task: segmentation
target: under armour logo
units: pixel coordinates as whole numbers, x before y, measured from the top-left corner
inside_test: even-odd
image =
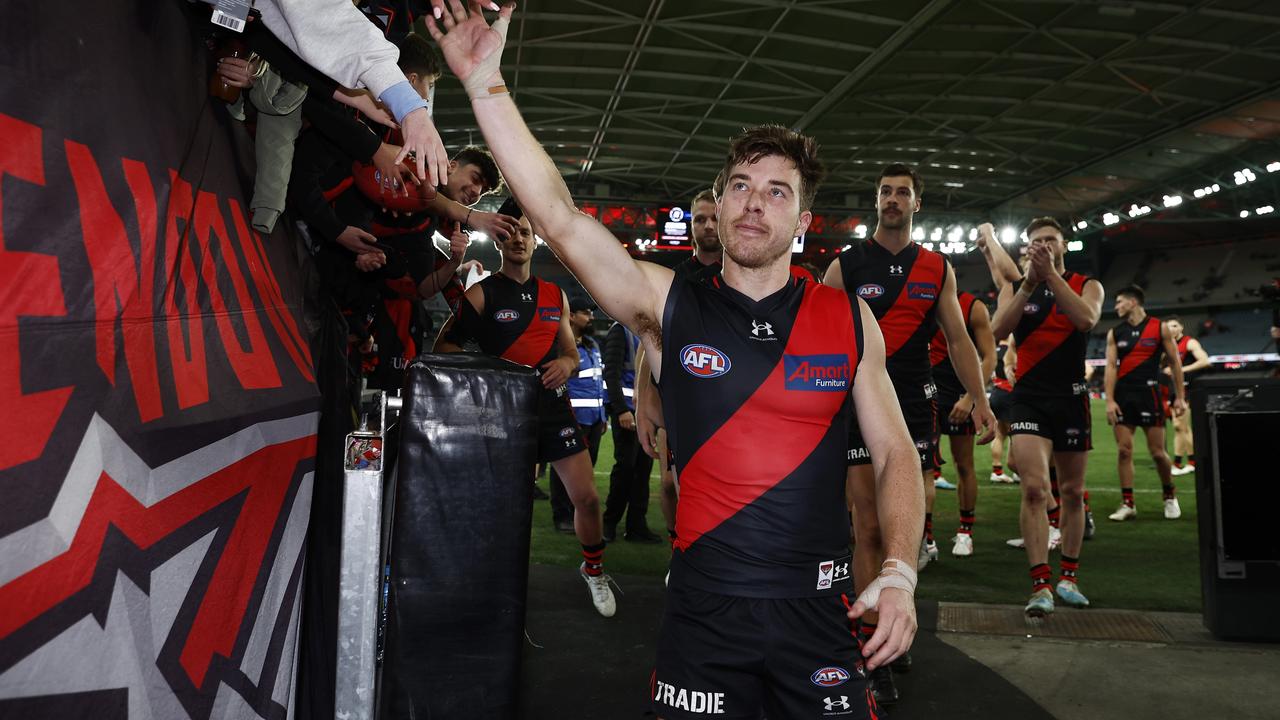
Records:
[[[904,266],[900,265],[889,265],[889,271],[890,275],[904,275]]]
[[[765,336],[773,336],[774,334],[771,324],[766,322],[762,323],[752,320],[752,336],[761,337],[761,332],[764,332]]]
[[[532,293],[521,293],[522,301],[527,302],[533,302],[534,299]]]
[[[848,696],[841,695],[836,701],[829,697],[824,698],[825,710],[830,711],[837,709],[845,710],[849,710],[851,706],[848,702]]]

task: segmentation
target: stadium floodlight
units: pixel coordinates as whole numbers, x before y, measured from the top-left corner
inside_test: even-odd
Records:
[[[1150,207],[1145,205],[1140,206],[1135,203],[1129,207],[1128,213],[1131,218],[1139,217],[1149,213],[1151,209]]]
[[[940,227],[935,227],[930,234],[930,240],[937,242],[943,240],[943,229]]]
[[[1203,198],[1206,194],[1204,188],[1198,188],[1193,191],[1194,198]]]
[[[1086,220],[1081,220],[1076,223],[1076,230],[1084,230],[1089,226]]]
[[[1114,225],[1120,222],[1120,217],[1116,214],[1108,212],[1103,215],[1103,219],[1104,225],[1109,226]]]
[[[1280,161],[1270,162],[1266,167],[1266,170],[1270,173],[1277,172],[1275,171],[1280,170]]]
[[[918,241],[923,241],[926,236],[926,232],[923,226],[918,226],[913,229],[912,235],[912,239]]]
[[[1221,189],[1219,183],[1215,183],[1211,186],[1210,187],[1212,192],[1217,192]]]
[[[968,240],[973,241],[977,240],[978,232],[977,228],[970,228],[968,234]]]
[[[1083,241],[1079,240],[1072,240],[1067,243],[1067,250],[1070,252],[1082,251],[1084,247]]]
[[[1256,214],[1261,215],[1268,214],[1274,211],[1274,207],[1270,205],[1266,205],[1256,209]]]
[[[1001,242],[1007,245],[1012,244],[1018,237],[1017,231],[1011,227],[1006,227],[1001,230]]]
[[[1163,195],[1163,203],[1165,207],[1175,207],[1183,203],[1183,197],[1180,195]]]
[[[1256,179],[1255,174],[1248,168],[1244,168],[1234,173],[1234,178],[1237,185],[1243,185]]]
[[[860,239],[864,239],[867,237],[868,227],[864,224],[857,224],[854,229],[854,236]]]
[[[1241,210],[1239,214],[1240,219],[1241,218],[1246,218],[1250,215],[1250,211],[1246,210]]]
[[[933,242],[923,242],[921,244],[923,248],[932,251],[936,248]]]
[[[845,244],[841,249],[842,251],[846,251],[851,249],[853,245],[849,244]]]

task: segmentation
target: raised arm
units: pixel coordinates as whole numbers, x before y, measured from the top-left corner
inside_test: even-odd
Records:
[[[971,307],[969,320],[977,351],[980,357],[982,378],[987,382],[993,377],[997,356],[995,340],[991,327],[989,310],[983,302],[975,302]]]
[[[1000,242],[996,239],[993,225],[989,223],[984,223],[978,226],[978,236],[976,244],[988,266],[993,282],[998,290],[1011,283],[1014,283],[1022,279],[1022,274],[1014,260],[1007,253]]]
[[[1013,284],[1007,284],[1001,288],[999,293],[996,312],[992,320],[992,333],[999,337],[1006,337],[1016,328],[1023,314],[1025,305],[1034,290],[1036,283],[1029,278],[1024,278],[1018,285],[1016,291]]]
[[[462,81],[487,144],[519,204],[547,242],[605,312],[636,332],[651,352],[660,353],[660,318],[673,275],[669,269],[633,260],[614,236],[595,220],[577,210],[558,169],[526,125],[508,91],[499,70],[503,47],[514,5],[504,6],[491,28],[481,15],[475,2],[468,11],[457,1],[442,10],[440,22],[427,18],[428,28],[453,72]]]

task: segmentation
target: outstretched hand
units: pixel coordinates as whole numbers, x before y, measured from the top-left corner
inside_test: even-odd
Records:
[[[488,2],[487,8],[499,11],[499,17],[490,25],[482,16],[482,3],[471,0],[468,8],[459,0],[448,0],[448,8],[443,0],[432,0],[434,16],[426,18],[427,28],[450,68],[467,89],[469,97],[476,98],[484,95],[487,87],[501,84],[499,71],[508,28],[515,4],[511,3],[499,9],[496,3]]]

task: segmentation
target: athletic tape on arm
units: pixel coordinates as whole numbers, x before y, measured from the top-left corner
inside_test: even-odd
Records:
[[[892,558],[885,559],[880,573],[859,597],[858,601],[863,603],[868,610],[876,610],[881,592],[888,588],[897,588],[913,596],[917,583],[917,575],[916,570],[904,561]]]

